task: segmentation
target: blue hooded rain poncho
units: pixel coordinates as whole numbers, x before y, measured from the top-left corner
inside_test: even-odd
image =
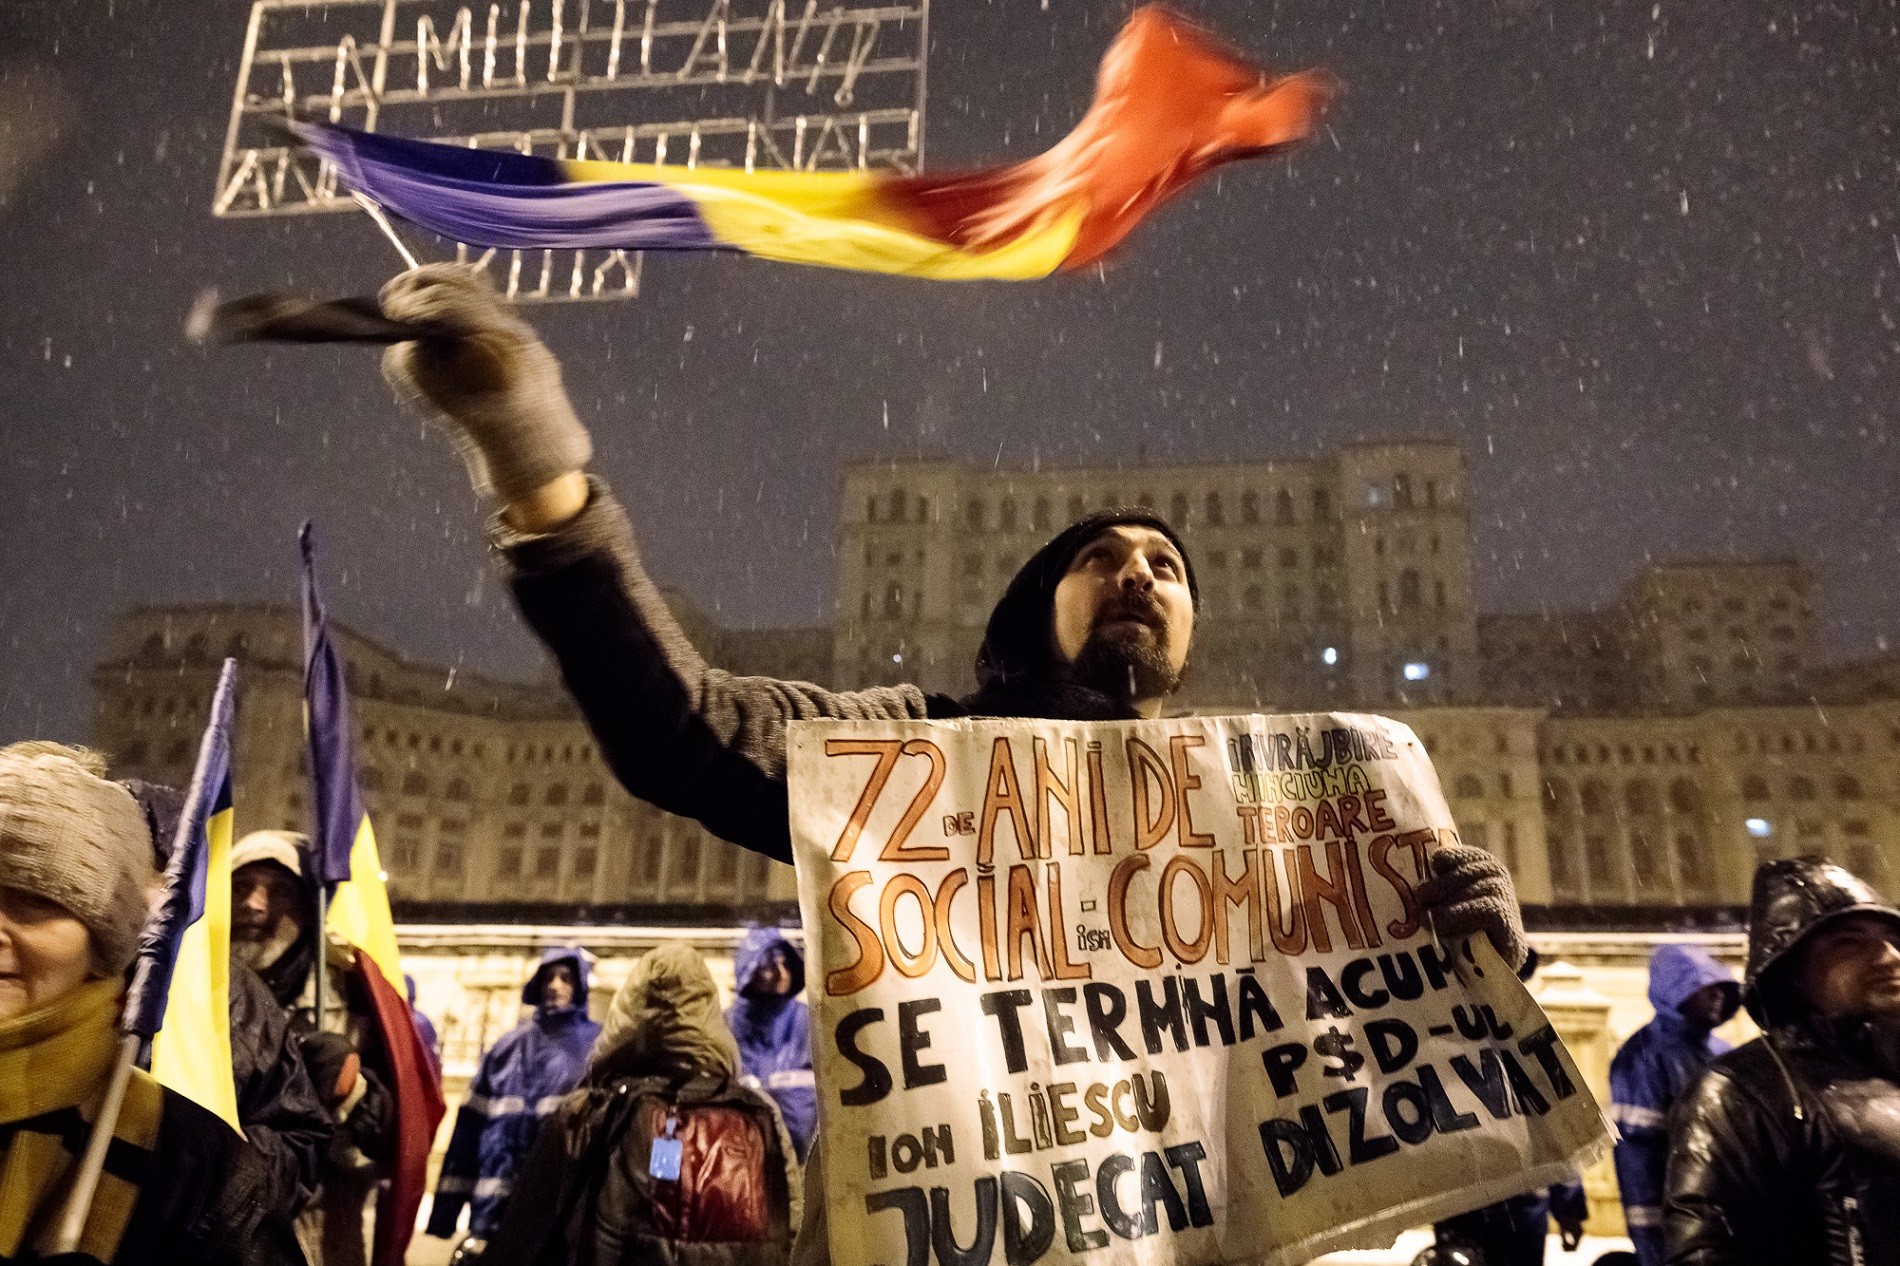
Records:
[[[470,1236],[485,1239],[499,1226],[517,1175],[529,1157],[542,1121],[579,1082],[600,1027],[588,1017],[589,954],[579,948],[564,946],[544,950],[540,965],[522,991],[523,1004],[535,1007],[533,1017],[504,1034],[484,1055],[456,1121],[431,1208],[427,1233],[444,1238],[453,1237],[464,1203],[470,1206]],[[576,981],[572,1004],[560,1008],[546,1004],[545,981],[553,966],[568,963]]]
[[[1668,1119],[1673,1104],[1692,1086],[1708,1062],[1731,1046],[1685,1016],[1679,1009],[1693,994],[1710,985],[1724,986],[1731,994],[1729,1013],[1740,1001],[1740,987],[1733,974],[1698,946],[1668,944],[1657,949],[1651,957],[1648,994],[1656,1017],[1630,1037],[1613,1059],[1610,1070],[1611,1116],[1622,1133],[1613,1155],[1628,1231],[1641,1266],[1664,1266],[1662,1215],[1665,1168],[1669,1148]]]
[[[808,1155],[817,1126],[817,1102],[811,1055],[809,1011],[801,996],[805,984],[803,955],[775,928],[753,928],[735,954],[735,987],[738,995],[725,1017],[740,1047],[742,1080],[768,1094],[776,1103],[802,1163]],[[782,996],[755,996],[746,992],[773,951],[782,952],[791,978],[790,991]]]

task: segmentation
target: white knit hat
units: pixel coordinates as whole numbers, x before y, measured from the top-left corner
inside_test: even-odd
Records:
[[[133,961],[148,913],[147,885],[152,876],[153,843],[143,814],[127,789],[101,776],[91,753],[46,742],[25,742],[0,749],[0,886],[18,889],[59,905],[87,927],[96,964],[104,973],[119,974]]]

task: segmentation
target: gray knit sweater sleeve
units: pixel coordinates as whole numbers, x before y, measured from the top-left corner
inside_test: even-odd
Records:
[[[599,741],[604,758],[630,793],[668,811],[696,819],[722,838],[785,861],[790,858],[785,785],[785,726],[792,719],[917,719],[927,716],[926,695],[911,685],[839,693],[810,683],[734,675],[709,665],[687,639],[642,564],[629,519],[604,485],[595,480],[588,505],[573,521],[546,535],[523,536],[496,522],[490,534],[507,567],[511,587],[525,618],[558,662],[565,684]]]

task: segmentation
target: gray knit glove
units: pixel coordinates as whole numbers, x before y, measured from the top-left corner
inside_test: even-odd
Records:
[[[396,277],[383,288],[380,298],[384,314],[395,320],[433,320],[466,332],[459,337],[417,340],[391,346],[383,358],[383,374],[401,398],[444,428],[462,454],[477,492],[507,503],[565,474],[583,468],[592,455],[590,438],[573,411],[562,385],[559,363],[528,325],[504,302],[482,272],[462,265],[434,264]]]
[[[1417,893],[1441,942],[1455,942],[1481,932],[1487,935],[1507,965],[1516,971],[1524,961],[1529,950],[1512,878],[1502,862],[1485,850],[1471,845],[1442,845],[1430,855],[1431,876],[1422,883]]]

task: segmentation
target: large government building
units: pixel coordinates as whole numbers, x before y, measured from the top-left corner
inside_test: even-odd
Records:
[[[1469,500],[1459,449],[1439,442],[1357,444],[1304,460],[1028,470],[923,460],[856,464],[844,472],[834,623],[825,629],[719,630],[679,597],[674,607],[709,659],[725,667],[852,687],[906,680],[960,694],[991,606],[1020,563],[1065,522],[1105,506],[1151,506],[1183,531],[1204,598],[1184,703],[1197,711],[1373,709],[1411,723],[1432,753],[1463,834],[1504,857],[1546,927],[1740,906],[1754,865],[1765,856],[1824,851],[1878,883],[1893,883],[1900,859],[1900,655],[1854,664],[1821,662],[1810,573],[1797,560],[1686,560],[1645,568],[1607,609],[1510,613],[1476,609]],[[427,665],[342,629],[356,712],[362,778],[398,903],[411,918],[717,920],[793,901],[789,872],[621,793],[557,682],[500,683]],[[240,829],[305,826],[297,618],[291,608],[196,605],[130,611],[95,674],[96,741],[127,775],[184,781],[220,658],[242,661],[236,795]]]

